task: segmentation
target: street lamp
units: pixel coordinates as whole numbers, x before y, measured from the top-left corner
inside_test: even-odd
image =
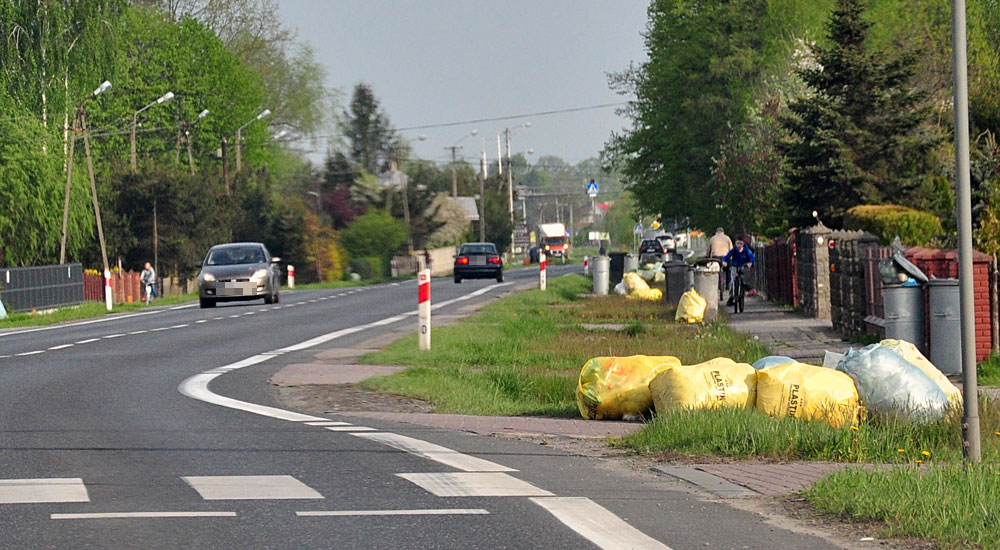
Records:
[[[86,129],[83,107],[86,101],[99,95],[113,86],[107,79],[89,95],[81,101],[74,114],[73,128],[70,137],[67,164],[67,177],[64,196],[64,205],[60,254],[60,264],[65,264],[69,204],[75,140],[78,132]],[[103,235],[96,196],[96,188],[92,166],[89,165],[92,191],[94,197],[95,215],[98,221],[98,230],[101,243],[105,269],[107,269],[106,253],[104,247]],[[85,133],[85,143],[89,144],[89,139]],[[89,145],[87,145],[88,157],[89,159]]]
[[[136,134],[137,118],[139,114],[153,106],[167,102],[174,98],[174,93],[169,91],[153,102],[145,106],[134,113],[131,125],[130,153],[131,163],[131,168],[133,173],[137,171],[136,148]]]
[[[270,109],[265,109],[254,118],[236,129],[236,144],[237,148],[236,153],[236,170],[238,174],[241,170],[241,145],[242,147],[241,133],[243,128],[270,115],[271,113]]]
[[[444,148],[451,150],[452,156],[451,173],[452,171],[452,197],[457,197],[457,174],[455,165],[457,161],[457,151],[463,147],[457,145],[468,137],[478,135],[478,129],[474,129],[463,136],[451,146]]]
[[[510,248],[513,252],[514,244],[514,234],[513,227],[515,219],[514,210],[513,185],[512,174],[511,140],[510,139],[511,134],[514,130],[510,128],[506,128],[505,131],[507,156],[508,174],[508,208],[510,219],[512,225],[511,242]],[[531,128],[531,122],[529,121],[522,124],[519,128]],[[500,133],[498,130],[498,154],[500,143]],[[502,174],[502,170],[499,172]]]
[[[319,193],[314,191],[307,191],[307,194],[312,195],[316,197],[316,208],[317,216],[321,216],[321,197]]]

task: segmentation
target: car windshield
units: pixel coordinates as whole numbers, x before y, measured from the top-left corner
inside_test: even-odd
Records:
[[[264,252],[258,247],[230,247],[210,251],[205,264],[212,266],[250,264],[264,263]]]
[[[548,237],[544,239],[547,244],[562,244],[566,238],[562,237]]]
[[[464,245],[461,247],[460,254],[468,255],[471,254],[496,254],[496,250],[493,244],[478,244],[476,245]]]

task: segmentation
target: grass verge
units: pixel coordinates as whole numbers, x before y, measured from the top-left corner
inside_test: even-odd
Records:
[[[131,312],[151,307],[159,307],[189,302],[197,299],[197,293],[191,293],[181,296],[173,296],[155,299],[149,307],[142,302],[119,304],[115,304],[112,311],[107,311],[105,304],[101,302],[85,302],[77,306],[71,306],[60,308],[53,312],[41,314],[21,313],[12,313],[6,319],[0,320],[0,329],[47,325],[71,321],[101,317],[107,315]]]
[[[688,364],[723,355],[748,362],[767,354],[766,348],[722,325],[692,326],[673,324],[674,310],[659,302],[631,301],[617,295],[583,300],[579,295],[590,291],[591,280],[578,275],[550,279],[547,292],[535,290],[516,293],[485,306],[479,313],[454,325],[434,329],[432,350],[419,352],[415,335],[401,339],[384,350],[361,358],[364,363],[403,365],[414,367],[395,375],[370,379],[362,385],[384,392],[410,396],[430,401],[438,412],[490,415],[532,415],[578,416],[574,393],[580,368],[592,356],[675,355]],[[585,324],[622,324],[628,328],[621,331],[608,328],[586,328]]]
[[[994,548],[1000,539],[1000,468],[995,464],[964,465],[951,464],[934,466],[910,466],[871,471],[859,468],[847,469],[820,480],[803,494],[818,509],[828,514],[852,521],[884,521],[884,536],[912,536],[932,540],[944,548]]]
[[[977,369],[977,381],[979,385],[988,386],[1000,386],[1000,354],[993,351],[987,359],[978,364]]]

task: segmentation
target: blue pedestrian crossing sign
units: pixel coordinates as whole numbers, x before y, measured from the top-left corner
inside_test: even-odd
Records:
[[[638,235],[642,234],[644,229],[642,224],[636,224],[634,228],[634,232],[637,236]]]
[[[587,185],[587,194],[591,197],[596,197],[598,193],[598,184],[592,179]]]

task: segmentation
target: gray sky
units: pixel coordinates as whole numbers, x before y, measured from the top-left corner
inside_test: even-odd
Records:
[[[297,31],[299,40],[314,47],[317,61],[326,68],[328,86],[342,91],[341,106],[349,102],[351,89],[359,80],[370,84],[395,127],[399,128],[508,116],[620,102],[624,99],[609,89],[605,73],[621,71],[631,62],[645,59],[641,34],[645,27],[647,0],[509,0],[494,2],[471,0],[280,0],[280,13],[284,23]],[[405,131],[417,156],[442,162],[451,156],[445,149],[476,128],[480,134],[463,140],[460,155],[477,159],[485,136],[487,156],[496,159],[496,131],[530,122],[532,127],[518,129],[511,138],[514,153],[533,148],[532,163],[541,155],[554,154],[573,164],[599,153],[610,132],[626,125],[611,107],[595,110]],[[422,133],[428,137],[424,142],[416,139]]]

